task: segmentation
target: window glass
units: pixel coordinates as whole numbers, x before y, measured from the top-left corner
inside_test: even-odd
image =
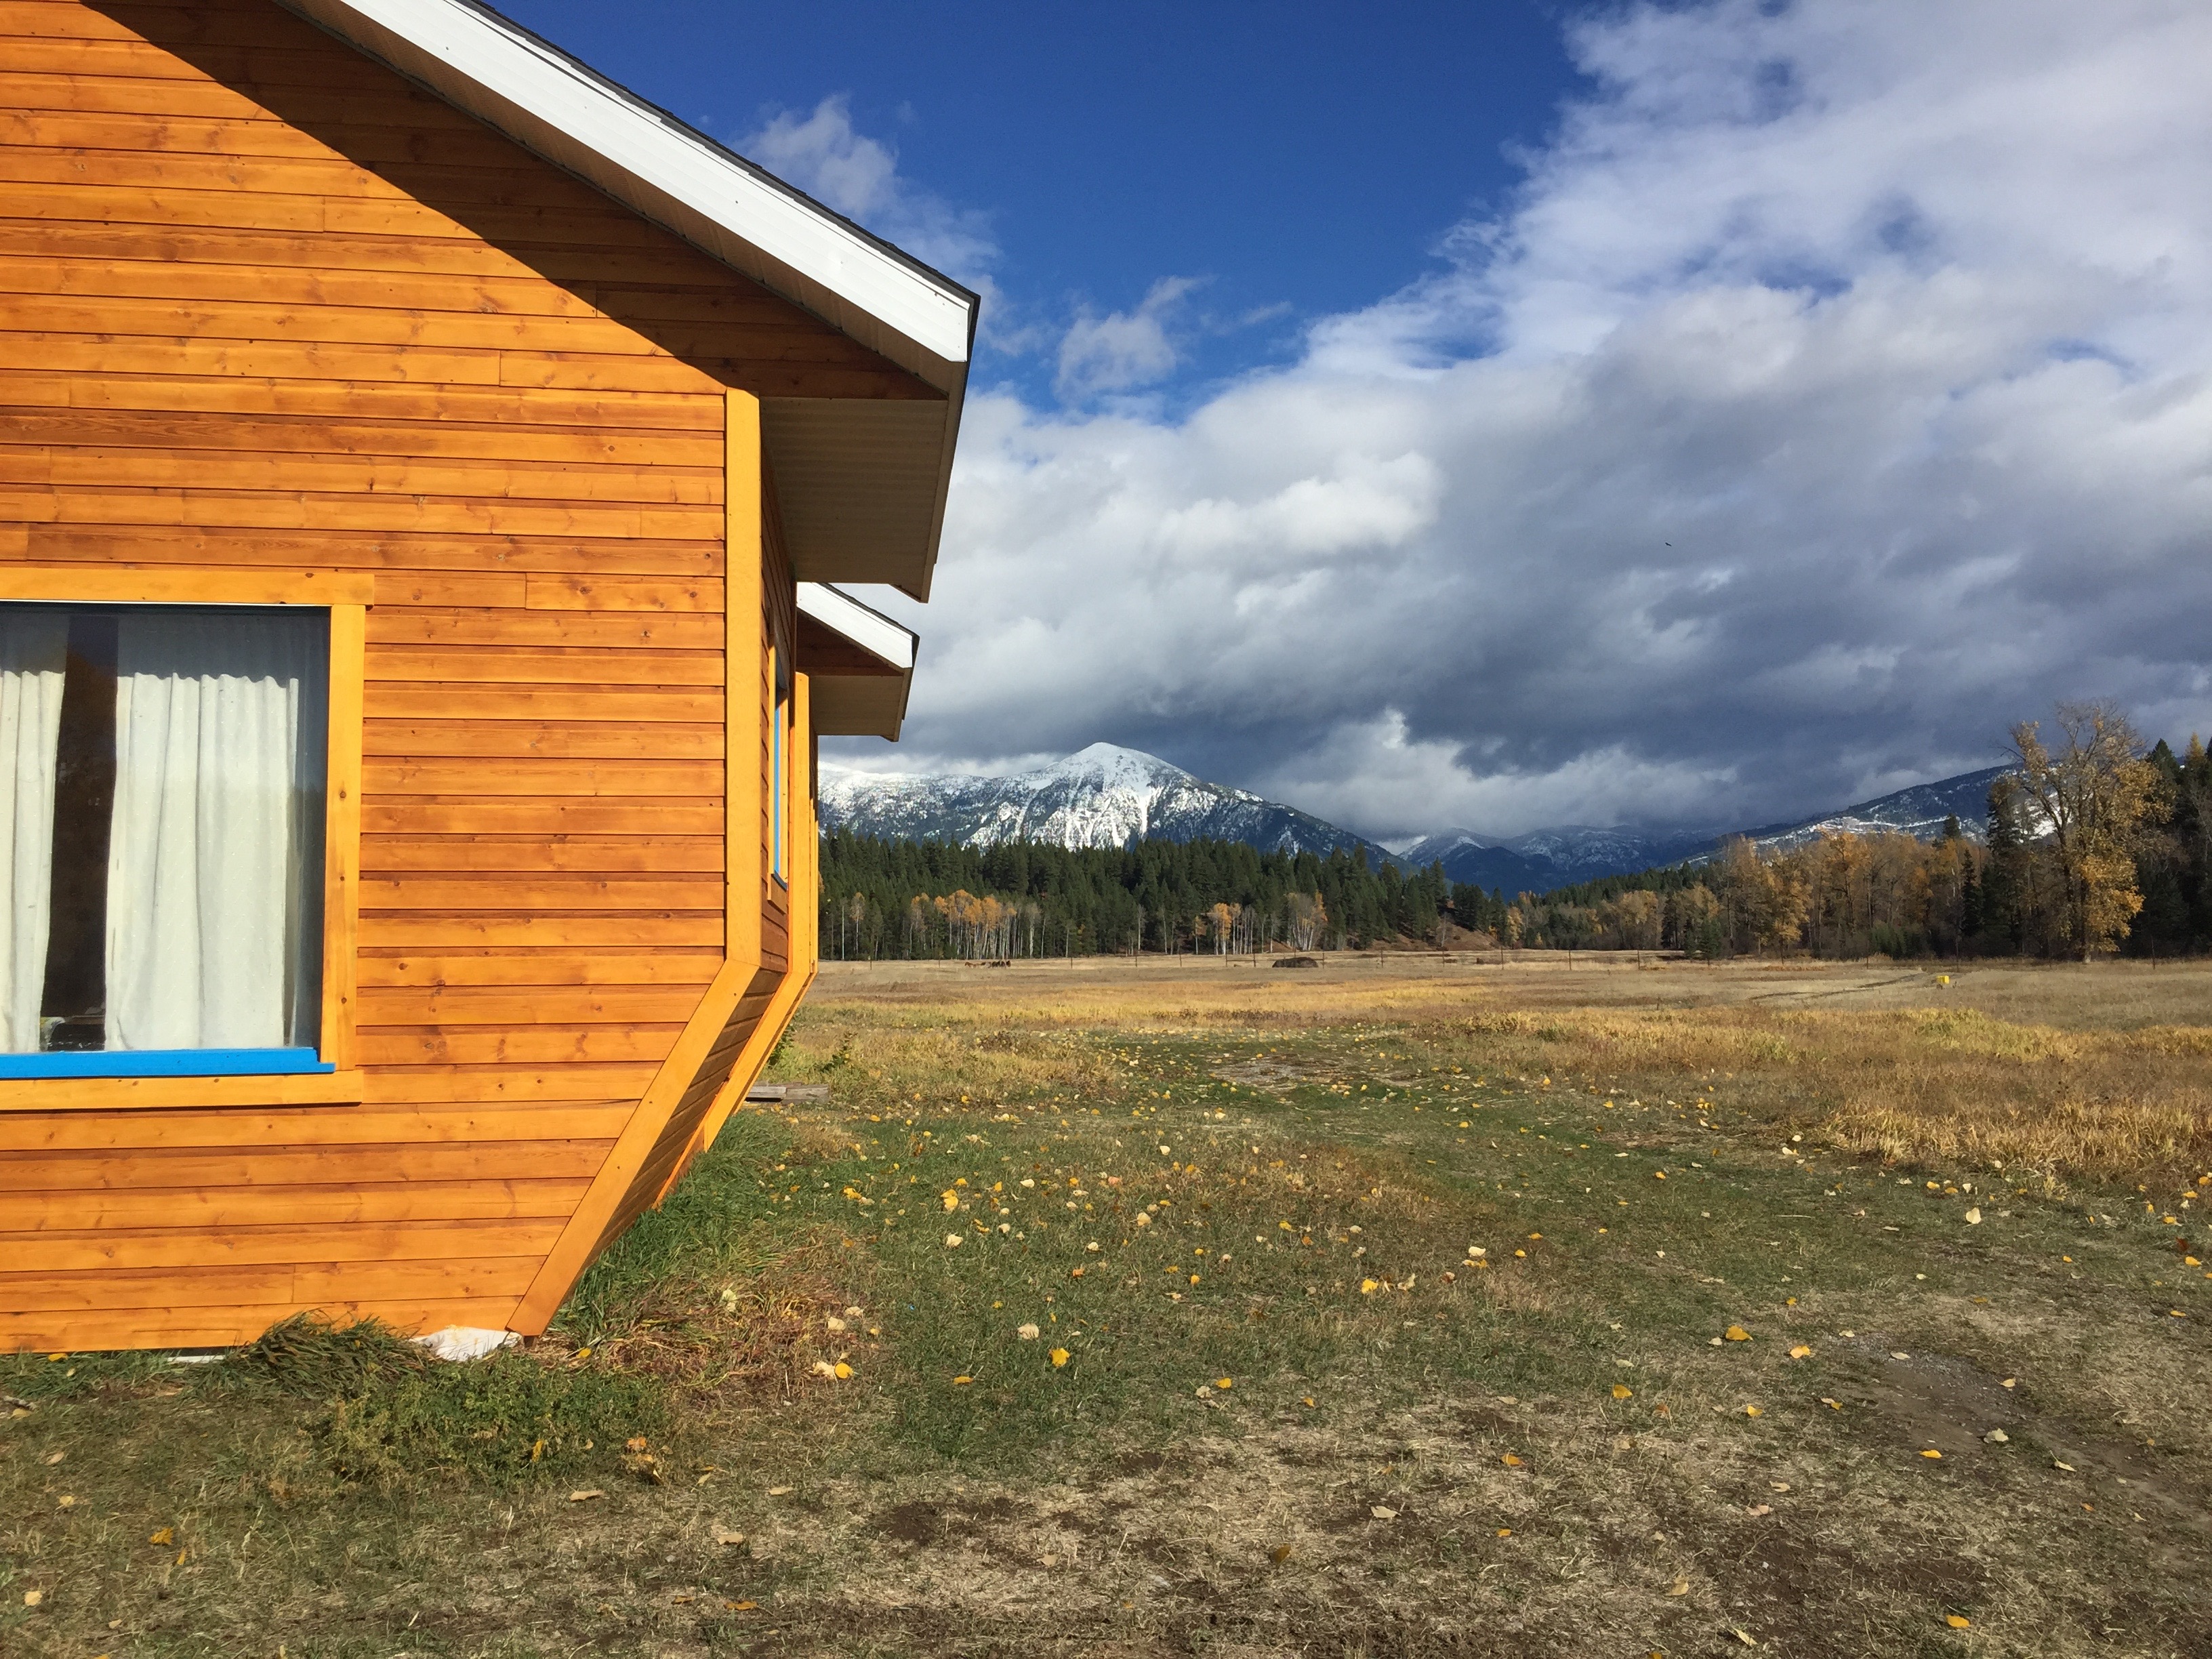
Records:
[[[328,617],[319,610],[0,605],[0,876],[10,902],[0,930],[0,1053],[312,1047],[319,1039]]]
[[[787,730],[790,705],[787,700],[780,696],[773,710],[771,746],[771,873],[780,880],[787,879],[785,854],[786,823]]]

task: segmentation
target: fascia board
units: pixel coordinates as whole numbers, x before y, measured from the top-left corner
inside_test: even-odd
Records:
[[[640,211],[955,396],[963,388],[975,326],[976,297],[896,252],[486,8],[461,0],[280,0],[287,6]]]
[[[796,583],[798,611],[905,674],[911,672],[918,656],[918,636],[910,630],[828,584],[803,582]]]

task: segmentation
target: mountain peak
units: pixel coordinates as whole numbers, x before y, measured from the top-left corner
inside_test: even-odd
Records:
[[[1102,741],[1058,761],[1008,776],[888,776],[824,771],[820,798],[823,827],[891,838],[939,840],[980,848],[1022,840],[1074,848],[1124,847],[1147,838],[1182,842],[1206,838],[1242,842],[1263,850],[1327,854],[1344,849],[1378,861],[1381,850],[1334,825],[1243,791],[1206,782],[1173,763],[1144,752]]]
[[[1034,777],[1099,779],[1107,787],[1139,787],[1195,781],[1194,775],[1167,761],[1149,753],[1102,741],[1094,743],[1062,759],[1048,763],[1019,775]]]

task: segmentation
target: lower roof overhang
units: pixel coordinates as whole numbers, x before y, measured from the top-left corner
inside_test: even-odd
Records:
[[[914,632],[830,586],[803,580],[798,586],[797,669],[809,677],[811,722],[816,736],[878,736],[896,741],[907,705],[919,641]]]

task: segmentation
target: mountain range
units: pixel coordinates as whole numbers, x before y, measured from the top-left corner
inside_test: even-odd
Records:
[[[1238,841],[1267,851],[1356,854],[1406,869],[1441,863],[1450,879],[1506,892],[1541,891],[1607,876],[1708,858],[1732,835],[1745,835],[1763,850],[1788,849],[1829,832],[1899,831],[1929,840],[1953,815],[1969,836],[1981,836],[1987,788],[2008,769],[2000,766],[1913,787],[1815,817],[1741,830],[1650,830],[1632,827],[1558,826],[1499,840],[1455,827],[1427,836],[1395,853],[1322,819],[1244,791],[1213,784],[1143,751],[1099,742],[1060,761],[1008,775],[871,774],[824,766],[819,790],[822,827],[893,839],[935,840],[981,848],[1022,839],[1075,848],[1123,847],[1144,839]]]
[[[1379,860],[1390,854],[1353,833],[1248,792],[1209,783],[1158,757],[1100,742],[1048,765],[1006,776],[866,774],[823,769],[818,799],[822,827],[896,839],[939,840],[980,848],[1023,839],[1070,848],[1119,848],[1143,839],[1237,841],[1266,850],[1327,854],[1342,848]]]

